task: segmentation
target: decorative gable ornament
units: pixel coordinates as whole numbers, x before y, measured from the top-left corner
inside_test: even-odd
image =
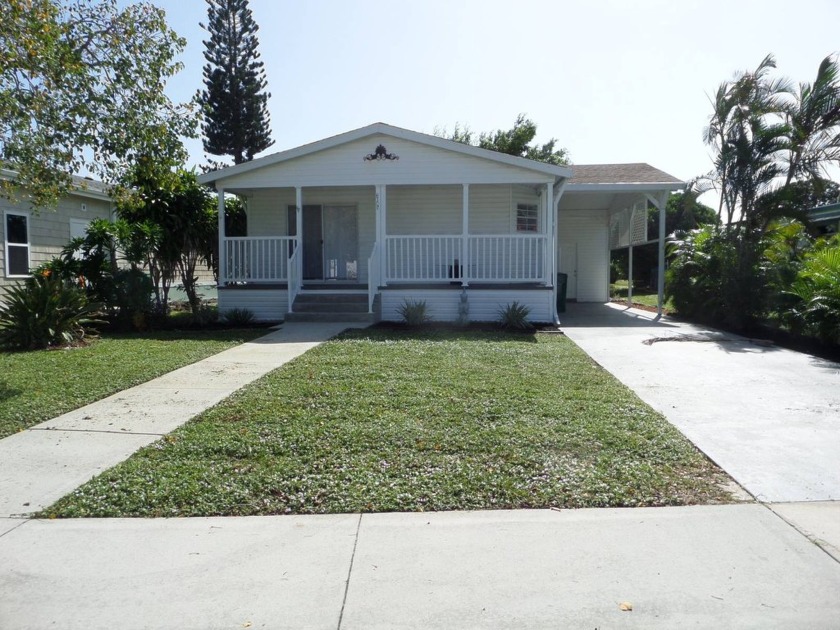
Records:
[[[386,147],[381,144],[376,147],[374,152],[363,157],[364,161],[383,160],[399,160],[398,156],[394,154],[388,153]]]

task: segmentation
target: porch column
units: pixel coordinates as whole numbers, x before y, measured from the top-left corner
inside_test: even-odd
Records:
[[[546,242],[544,256],[544,284],[547,286],[553,286],[556,276],[553,263],[555,258],[554,247],[554,203],[553,190],[554,186],[553,181],[545,184],[546,193],[545,216],[546,216],[544,233],[546,237]]]
[[[461,271],[461,282],[463,288],[468,286],[469,271],[471,262],[469,247],[469,184],[464,182],[462,194],[462,252],[460,264],[462,268]]]
[[[376,239],[379,245],[379,282],[383,285],[387,284],[387,280],[385,275],[387,267],[387,258],[388,254],[386,245],[387,229],[387,185],[378,185],[375,187],[376,203]]]
[[[226,259],[225,228],[225,192],[223,188],[219,188],[217,201],[218,205],[218,248],[218,275],[217,286],[224,286],[227,279]]]
[[[302,259],[303,231],[303,223],[302,210],[303,206],[302,193],[302,187],[295,187],[296,203],[296,210],[295,214],[296,220],[296,274],[299,282],[302,286],[302,271],[303,263]]]

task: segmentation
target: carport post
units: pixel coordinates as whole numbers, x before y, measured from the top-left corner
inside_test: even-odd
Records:
[[[633,252],[632,233],[628,248],[628,290],[627,301],[628,307],[632,305],[633,279]],[[632,224],[632,218],[631,220],[631,226]]]
[[[658,262],[658,273],[657,277],[658,283],[658,288],[657,319],[661,318],[663,314],[665,278],[665,250],[666,228],[666,211],[667,201],[669,193],[665,191],[658,196],[659,218]]]

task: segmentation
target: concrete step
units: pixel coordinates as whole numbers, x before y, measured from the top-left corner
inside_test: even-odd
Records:
[[[365,312],[364,313],[354,312],[321,313],[315,312],[293,312],[285,314],[285,322],[357,322],[375,323],[375,315]]]
[[[293,307],[293,312],[300,313],[338,313],[342,312],[353,313],[366,313],[368,310],[368,304],[367,299],[362,303],[352,302],[339,302],[317,303],[301,303],[296,301]]]
[[[332,293],[328,294],[318,293],[302,293],[297,295],[295,304],[310,304],[341,303],[362,303],[366,304],[368,300],[368,293],[353,294],[343,293]]]

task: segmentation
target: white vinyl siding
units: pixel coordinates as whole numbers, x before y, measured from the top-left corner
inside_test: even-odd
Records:
[[[391,235],[431,235],[462,234],[462,186],[389,186],[386,191],[386,234]]]
[[[274,322],[283,320],[288,310],[288,291],[280,289],[244,289],[228,288],[218,290],[218,309],[221,316],[233,308],[249,309],[254,315],[255,321],[266,322]]]
[[[529,320],[533,322],[548,322],[552,320],[552,309],[553,291],[546,289],[467,289],[469,309],[469,320],[475,322],[484,322],[497,321],[499,317],[498,311],[514,301],[526,306],[530,309]],[[407,301],[426,301],[428,315],[435,321],[457,321],[462,290],[418,289],[387,289],[382,292],[382,319],[386,321],[400,321],[399,308]]]
[[[382,134],[375,134],[365,138],[327,149],[218,180],[215,185],[226,190],[302,186],[306,187],[332,185],[339,186],[350,186],[362,184],[410,185],[471,183],[477,184],[553,182],[553,176],[523,167],[509,165]],[[392,161],[383,160],[365,161],[364,156],[373,152],[378,144],[383,144],[389,153],[396,154],[401,159]]]
[[[577,212],[560,211],[558,227],[560,258],[558,271],[569,274],[567,298],[585,302],[607,302],[609,298],[609,257],[607,220],[605,211]]]

